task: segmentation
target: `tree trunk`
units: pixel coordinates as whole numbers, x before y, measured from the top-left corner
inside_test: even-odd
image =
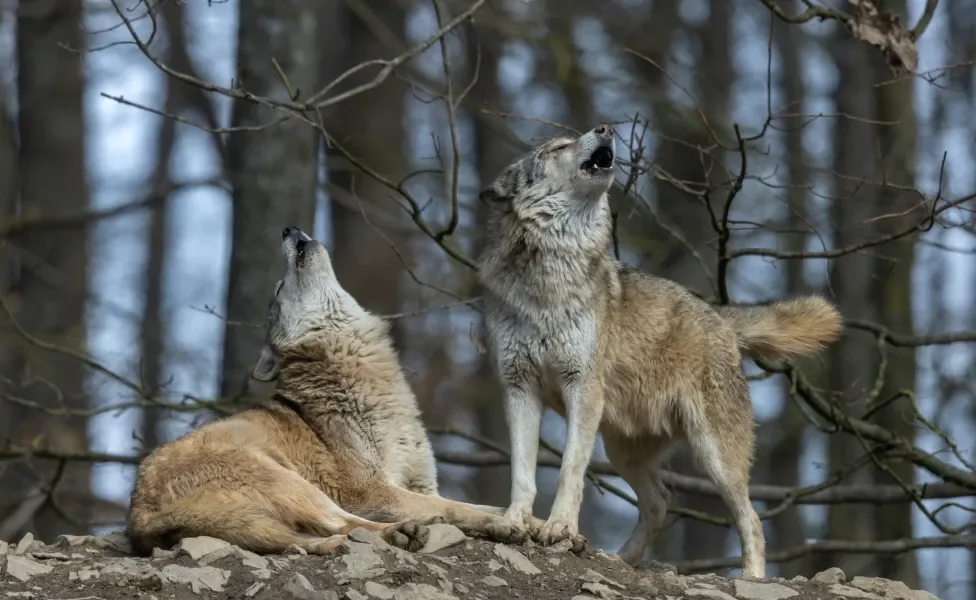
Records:
[[[946,58],[946,64],[961,64],[976,56],[976,0],[946,0],[944,9],[946,14],[951,16],[948,26],[949,34],[945,46],[950,53]],[[966,68],[951,71],[949,75],[952,89],[963,91],[965,95],[961,102],[968,107],[970,116],[976,103],[976,74],[973,69]],[[961,101],[953,95],[942,94],[935,112],[936,117],[929,127],[930,131],[941,132],[952,123],[952,108]],[[948,593],[948,585],[955,585],[951,567],[947,568],[943,567],[938,573],[937,588],[932,591],[940,597]],[[954,352],[953,345],[935,350],[934,362],[945,363],[947,357]],[[969,427],[976,428],[976,401],[970,396]],[[976,552],[969,552],[970,573],[976,573]],[[972,317],[964,326],[970,330],[976,329],[976,311],[970,311]],[[976,231],[976,215],[971,215],[969,223],[969,231]],[[976,582],[970,582],[970,597],[976,597]],[[951,253],[948,257],[942,258],[945,264],[955,259]],[[942,399],[943,404],[951,402],[952,398],[947,396]],[[939,281],[933,277],[930,281]],[[923,145],[920,152],[925,152]]]
[[[836,235],[834,243],[837,248],[877,236],[876,228],[867,219],[876,215],[875,187],[869,185],[859,186],[859,179],[872,179],[876,172],[875,128],[862,119],[875,119],[874,95],[870,87],[873,73],[868,54],[874,50],[854,40],[844,31],[839,31],[828,43],[838,67],[839,79],[835,94],[836,112],[856,118],[838,118],[834,124],[834,171],[840,175],[835,178],[832,192],[831,219]],[[838,401],[845,411],[855,411],[870,387],[877,369],[877,344],[867,336],[848,334],[830,347],[830,386],[838,395]],[[879,320],[871,286],[867,284],[875,273],[874,259],[868,253],[857,253],[831,261],[830,281],[840,312],[848,319]],[[876,538],[873,521],[874,508],[863,505],[830,505],[826,530],[822,537],[831,539],[868,540]],[[847,434],[832,434],[829,440],[828,475],[847,467],[864,452],[857,439]],[[816,557],[817,571],[837,565],[845,570],[868,574],[863,568],[865,557],[824,552]],[[846,484],[868,484],[873,481],[870,472],[862,469],[846,480]]]
[[[889,85],[874,87],[877,116],[878,121],[897,124],[877,126],[877,137],[881,159],[881,171],[874,178],[905,189],[916,188],[916,118],[913,81],[901,80]],[[874,259],[871,294],[883,325],[893,331],[910,333],[914,330],[912,304],[912,273],[917,235],[914,233],[879,247]],[[911,404],[914,400],[916,365],[915,348],[889,348],[886,375],[878,400],[884,400],[904,391],[911,393],[911,399],[904,397],[877,413],[877,422],[896,434],[914,443],[916,426]],[[918,201],[916,194],[891,187],[884,187],[879,190],[877,215],[898,215],[878,220],[878,234],[884,235],[903,230],[918,219],[917,211],[908,212]],[[879,539],[913,539],[912,515],[915,507],[910,503],[877,507],[872,513]],[[876,575],[903,582],[913,589],[920,587],[916,553],[906,553],[901,555],[884,554],[876,557]],[[910,463],[899,461],[889,467],[902,482],[913,482],[914,468]],[[881,57],[874,53],[872,81],[885,81],[892,77]],[[887,8],[904,16],[907,12],[906,0],[888,2]],[[890,475],[875,470],[875,482],[882,484],[896,483]]]
[[[0,216],[8,223],[17,218],[19,200],[18,196],[19,174],[18,158],[17,125],[5,100],[7,91],[0,85]],[[9,251],[0,255],[0,292],[5,295],[9,292],[17,271],[15,261],[8,258]],[[5,432],[3,428],[7,422],[0,416],[0,439]],[[7,348],[0,348],[0,364],[6,364],[4,352]]]
[[[282,228],[292,224],[311,231],[314,217],[317,182],[317,133],[311,126],[292,118],[285,123],[256,132],[232,133],[228,142],[228,164],[233,180],[233,228],[226,313],[229,321],[263,325],[274,282],[283,274],[279,248]],[[240,85],[256,94],[285,99],[289,93],[271,60],[275,58],[294,90],[307,97],[319,82],[317,11],[305,0],[241,0],[238,57]],[[222,389],[223,397],[240,398],[256,395],[255,385],[248,377],[264,337],[263,328],[228,324],[225,330]],[[281,114],[251,102],[237,100],[234,105],[232,121],[234,126],[255,126],[267,123]]]
[[[152,209],[148,245],[148,258],[144,284],[145,306],[140,329],[140,365],[141,381],[145,388],[157,393],[163,385],[161,378],[164,356],[164,334],[161,310],[163,298],[163,270],[168,251],[166,222],[167,218],[167,200],[164,196]],[[174,144],[175,121],[163,118],[157,142],[157,164],[152,179],[150,194],[161,194],[170,181],[168,167]],[[142,411],[140,440],[147,452],[160,444],[160,423],[165,413],[159,408],[147,408]],[[167,91],[166,112],[172,115],[172,94]]]
[[[58,44],[84,48],[85,41],[78,25],[83,9],[79,0],[66,0],[56,3],[20,3],[17,20],[21,214],[36,216],[85,210],[88,204],[84,133],[82,54],[65,51]],[[15,319],[26,331],[61,347],[85,351],[85,305],[88,293],[88,226],[82,225],[68,229],[31,233],[6,250],[16,264],[7,300],[12,306]],[[37,350],[11,335],[13,355],[2,371],[18,396],[50,406],[63,405],[75,409],[87,409],[83,368],[78,361]],[[7,522],[5,535],[17,536],[29,529],[40,539],[52,542],[57,534],[85,533],[90,512],[90,467],[80,464],[67,466],[58,484],[56,498],[73,519],[65,519],[47,502],[20,524]],[[38,411],[10,405],[2,408],[10,423],[11,443],[25,446],[40,438],[43,445],[74,451],[88,450],[87,418],[54,419]],[[35,471],[11,464],[0,485],[0,498],[19,499],[24,491],[48,488],[55,471],[51,463],[34,462]]]
[[[388,243],[376,230],[382,222],[401,222],[402,211],[395,206],[392,192],[356,170],[338,151],[330,150],[328,154],[329,204],[332,224],[333,260],[337,276],[344,288],[369,310],[382,314],[398,312],[403,294],[404,268]],[[398,79],[392,78],[380,86],[338,105],[324,115],[329,132],[349,153],[395,182],[410,171],[404,127],[404,104],[408,88]],[[396,51],[381,44],[372,28],[343,1],[327,7],[339,36],[330,39],[331,53],[323,58],[323,69],[331,80],[347,69],[368,60],[393,57]],[[405,8],[398,4],[371,0],[362,3],[363,9],[377,18],[385,30],[402,39],[405,29]],[[395,231],[383,231],[387,238],[401,253],[404,260],[410,261],[409,229],[397,227]],[[335,91],[340,92],[366,81],[373,76],[371,72],[354,75]],[[394,334],[399,346],[402,341],[400,323],[394,322]],[[363,218],[363,211],[373,216],[369,224]]]
[[[165,260],[168,255],[167,231],[168,197],[165,191],[171,183],[169,167],[175,142],[176,120],[166,118],[161,121],[157,140],[156,163],[150,182],[150,193],[154,195],[166,194],[152,206],[148,247],[148,261],[144,282],[145,305],[140,334],[141,346],[141,378],[145,388],[158,392],[162,385],[161,376],[164,359],[164,340],[165,336],[161,311],[163,299],[163,276]],[[177,57],[184,56],[183,7],[178,3],[167,3],[162,6],[163,18],[159,22],[169,41],[169,56],[164,57],[165,62],[181,72],[188,66],[187,62],[173,60]],[[150,450],[160,445],[160,425],[165,413],[160,409],[148,408],[143,410],[140,437],[145,450]],[[166,79],[166,97],[164,108],[165,114],[177,114],[181,108],[177,89],[178,82]]]
[[[803,435],[807,425],[806,418],[789,399],[790,385],[786,381],[783,386],[783,409],[774,426],[769,429],[777,435],[770,445],[759,447],[756,473],[767,472],[766,482],[790,486],[800,485],[799,466],[803,456]],[[810,175],[803,143],[803,129],[789,122],[784,132],[787,169],[786,203],[788,212],[786,227],[789,232],[803,231],[807,226],[807,187],[810,182]],[[781,62],[782,89],[785,95],[785,101],[801,112],[806,93],[804,88],[800,58],[802,52],[804,35],[801,29],[775,23],[775,35]],[[794,505],[770,520],[775,534],[767,544],[769,552],[801,546],[807,538],[800,509]],[[787,297],[808,292],[803,275],[804,261],[785,261]],[[788,578],[798,575],[810,576],[809,556],[778,565],[778,576]],[[786,252],[798,252],[804,249],[807,236],[800,233],[783,235]]]
[[[591,91],[588,80],[588,76],[581,63],[579,53],[575,43],[573,31],[576,20],[587,9],[586,2],[569,2],[569,0],[551,0],[547,4],[547,14],[550,19],[550,26],[552,33],[548,41],[551,52],[548,56],[540,56],[546,65],[545,69],[553,82],[558,86],[564,97],[569,111],[563,119],[564,123],[582,132],[596,126],[594,119],[590,96]]]
[[[6,90],[0,85],[0,217],[6,222],[10,222],[17,218],[18,206],[18,146],[16,136],[16,123],[11,120],[8,106],[5,101]],[[16,279],[17,268],[16,261],[11,255],[10,243],[0,239],[0,244],[6,246],[6,251],[0,246],[0,294],[6,298],[11,292]],[[0,440],[9,440],[13,423],[10,417],[11,411],[0,399]],[[10,346],[6,344],[0,346],[0,367],[5,370],[0,372],[1,376],[8,376],[7,367],[12,363],[13,357]],[[0,319],[0,333],[6,341],[13,334],[9,326]],[[4,379],[0,377],[0,390],[8,389]],[[0,511],[5,510],[0,505]]]

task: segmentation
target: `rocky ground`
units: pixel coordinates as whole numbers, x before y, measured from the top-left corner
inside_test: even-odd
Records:
[[[52,545],[45,545],[29,535],[14,546],[0,542],[0,599],[42,600],[191,599],[205,598],[269,600],[485,600],[520,598],[546,600],[679,600],[823,600],[832,599],[871,600],[937,600],[931,593],[910,590],[903,583],[857,576],[848,581],[839,569],[827,570],[808,581],[802,578],[750,582],[711,575],[679,576],[675,574],[634,571],[612,555],[599,551],[575,555],[561,547],[509,546],[467,538],[451,525],[433,525],[427,545],[416,554],[395,548],[373,534],[358,529],[333,557],[308,556],[298,553],[262,557],[213,538],[188,538],[171,550],[157,550],[152,557],[131,557],[128,540],[120,535],[93,537],[62,536]]]

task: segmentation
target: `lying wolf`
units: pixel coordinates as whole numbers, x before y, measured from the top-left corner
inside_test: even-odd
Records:
[[[251,377],[264,381],[276,380],[276,395],[264,405],[209,424],[155,450],[141,463],[131,501],[128,534],[137,550],[148,552],[155,547],[167,548],[183,537],[206,535],[222,539],[254,552],[273,553],[295,544],[310,553],[326,554],[344,541],[346,532],[359,526],[380,533],[392,544],[412,550],[422,547],[430,533],[424,525],[439,521],[455,524],[466,533],[516,544],[526,537],[525,525],[503,518],[503,508],[468,505],[438,496],[434,456],[421,421],[417,402],[398,363],[386,322],[364,310],[336,281],[326,248],[294,227],[284,229],[282,246],[287,268],[284,278],[277,283],[269,309],[266,342]]]
[[[755,426],[747,383],[741,369],[742,356],[788,357],[812,353],[838,336],[843,322],[834,307],[821,297],[807,296],[755,308],[712,307],[676,283],[637,272],[610,256],[611,215],[606,194],[613,181],[615,143],[611,126],[602,125],[578,137],[547,140],[529,156],[511,165],[480,193],[480,199],[492,207],[485,246],[479,260],[479,278],[485,290],[485,318],[489,344],[503,387],[512,448],[512,497],[506,515],[519,521],[530,518],[536,491],[535,477],[540,425],[545,404],[567,419],[567,439],[553,510],[538,537],[543,544],[577,537],[584,475],[598,429],[602,432],[609,460],[638,495],[639,523],[618,554],[634,567],[641,563],[645,550],[661,528],[670,496],[658,476],[658,466],[672,442],[684,438],[731,510],[741,539],[745,577],[765,576],[764,534],[747,492],[754,449]]]

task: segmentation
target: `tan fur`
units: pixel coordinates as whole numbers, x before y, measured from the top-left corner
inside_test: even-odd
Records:
[[[644,553],[661,528],[669,496],[658,475],[659,465],[674,441],[687,440],[701,466],[717,486],[734,517],[742,541],[745,576],[763,577],[765,566],[762,526],[748,498],[749,473],[754,451],[755,427],[747,384],[741,369],[742,353],[780,356],[806,354],[837,337],[841,325],[837,311],[825,300],[810,296],[756,308],[713,308],[676,283],[627,268],[608,253],[612,221],[606,195],[613,171],[592,167],[597,148],[614,147],[606,125],[576,139],[560,138],[543,143],[533,154],[509,167],[480,196],[493,207],[486,244],[479,262],[479,277],[485,289],[487,337],[504,387],[512,444],[512,502],[506,514],[514,519],[529,518],[534,497],[538,434],[544,404],[567,418],[567,438],[555,501],[539,540],[548,543],[577,536],[583,479],[598,430],[602,432],[608,457],[637,495],[640,519],[619,555],[635,567],[642,564]]]
[[[740,352],[747,357],[787,358],[808,355],[820,350],[824,345],[836,339],[842,330],[843,322],[837,310],[825,299],[815,296],[805,296],[754,307],[719,306],[715,308],[719,315],[729,322],[738,335]]]
[[[326,554],[343,541],[345,533],[358,526],[385,533],[393,542],[398,527],[358,518],[342,510],[316,482],[325,481],[341,485],[343,468],[296,413],[270,403],[267,407],[251,410],[214,422],[156,450],[141,464],[131,502],[128,533],[136,550],[147,553],[155,547],[168,548],[182,538],[204,535],[219,538],[254,552],[276,553],[294,544],[311,553]]]
[[[423,546],[429,533],[423,524],[449,521],[467,533],[506,542],[519,542],[527,536],[523,525],[504,518],[502,508],[464,504],[438,496],[434,459],[415,398],[404,377],[384,321],[362,309],[336,282],[326,250],[295,228],[287,228],[283,245],[288,270],[270,306],[267,342],[252,375],[263,380],[277,379],[276,396],[261,407],[213,422],[153,451],[141,464],[132,496],[128,532],[136,548],[145,553],[156,547],[169,547],[183,537],[203,535],[220,538],[255,552],[280,552],[292,544],[319,555],[332,551],[356,526],[383,533],[388,542],[413,550]]]

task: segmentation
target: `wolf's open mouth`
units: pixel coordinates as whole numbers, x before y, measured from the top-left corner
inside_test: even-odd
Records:
[[[296,266],[300,267],[304,266],[305,258],[305,252],[307,244],[307,240],[300,240],[296,242],[296,253],[295,260]]]
[[[581,164],[581,168],[591,173],[601,169],[612,169],[614,158],[613,150],[608,146],[601,146],[591,155],[590,159]]]

